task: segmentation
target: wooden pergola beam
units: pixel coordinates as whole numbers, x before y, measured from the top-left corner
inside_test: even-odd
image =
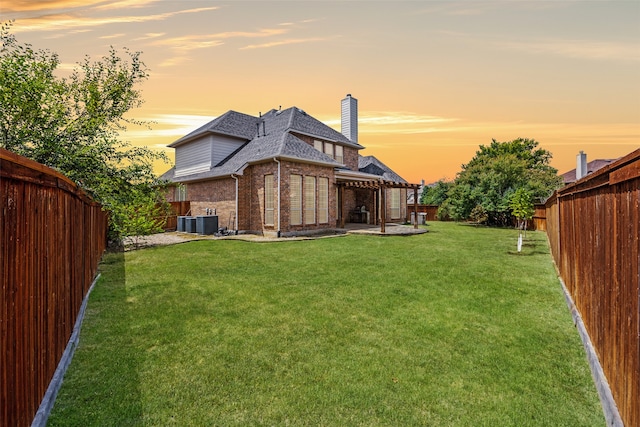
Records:
[[[382,188],[402,188],[418,190],[421,186],[419,184],[401,183],[402,182],[384,181],[371,180],[369,181],[353,181],[341,182],[335,183],[339,186],[347,188],[377,189]]]

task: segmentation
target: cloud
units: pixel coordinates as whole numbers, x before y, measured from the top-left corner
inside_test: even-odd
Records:
[[[288,39],[260,44],[247,45],[239,49],[242,50],[268,48],[279,46],[305,43],[323,41],[329,40],[335,38],[335,37],[316,37],[310,38]]]
[[[509,2],[501,1],[497,2],[493,1],[459,1],[457,2],[425,2],[426,6],[414,12],[415,15],[432,14],[439,14],[453,16],[478,16],[482,15],[493,14],[497,11],[504,11],[504,9],[529,11],[542,10],[550,10],[570,7],[571,2],[525,1],[515,1]]]
[[[138,37],[132,40],[138,41],[152,39],[164,36],[166,33],[162,32],[164,33],[147,33],[140,37]]]
[[[452,126],[453,123],[459,121],[458,119],[419,114],[410,112],[394,111],[370,111],[361,113],[358,120],[359,130],[360,133],[377,134],[412,134],[459,131],[464,128],[459,126]],[[336,127],[340,125],[340,119],[329,119],[322,121],[328,125]]]
[[[158,0],[119,0],[121,1],[108,2],[110,3],[100,5],[94,8],[97,10],[119,10],[133,8],[139,8],[144,7],[150,4],[158,3]]]
[[[184,14],[199,13],[206,11],[218,10],[220,8],[215,6],[213,7],[207,7],[183,10],[158,14],[137,16],[133,15],[123,16],[114,16],[99,18],[94,18],[79,16],[75,14],[55,14],[44,16],[45,17],[20,19],[18,24],[11,29],[15,33],[23,31],[57,31],[67,29],[71,29],[91,27],[98,27],[108,25],[126,23],[140,23],[152,21],[162,21],[178,15]]]
[[[157,65],[161,67],[170,67],[179,65],[192,60],[192,59],[185,56],[176,56],[178,57],[173,57],[166,59]]]
[[[277,28],[273,29],[267,28],[256,31],[238,31],[226,32],[204,35],[193,35],[169,38],[152,42],[153,45],[167,46],[175,50],[182,51],[187,51],[218,46],[224,43],[223,40],[235,38],[259,38],[270,37],[287,33],[290,30],[282,28]]]
[[[163,137],[173,137],[177,139],[187,134],[209,122],[214,118],[210,116],[196,115],[172,114],[158,114],[145,117],[140,120],[152,123],[152,131],[145,128],[137,130],[127,130],[125,135],[129,138],[142,139],[155,139]]]
[[[499,49],[508,50],[537,55],[551,55],[577,59],[596,60],[640,61],[640,41],[607,41],[583,39],[544,38],[524,39],[519,40],[506,37],[498,39],[491,37],[482,37],[474,34],[456,31],[440,30],[435,33],[446,36],[458,38],[463,42],[485,46],[492,46]]]
[[[640,61],[640,43],[636,42],[631,43],[619,42],[610,42],[576,39],[548,39],[544,40],[502,41],[493,43],[498,47],[513,50],[523,51],[535,54],[550,54],[572,58],[596,60],[617,60]]]
[[[101,39],[107,39],[120,38],[125,36],[127,34],[123,33],[117,33],[119,34],[115,34],[102,36],[98,37]]]
[[[3,13],[27,12],[38,11],[46,11],[50,10],[63,9],[92,6],[92,5],[102,3],[104,0],[40,0],[36,1],[30,0],[3,0],[2,5]]]

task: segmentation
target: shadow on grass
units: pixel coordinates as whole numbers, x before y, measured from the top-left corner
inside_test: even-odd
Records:
[[[516,240],[516,249],[507,251],[507,255],[523,256],[527,256],[542,255],[549,254],[546,245],[536,240],[527,240],[523,241],[521,250],[519,253],[517,250],[517,238]]]
[[[135,314],[127,301],[125,255],[124,250],[105,254],[100,265],[101,277],[90,297],[80,337],[80,342],[65,378],[48,422],[48,426],[105,425],[115,425],[122,426],[139,424],[143,414],[138,371],[144,357],[130,345],[131,337],[131,319]]]

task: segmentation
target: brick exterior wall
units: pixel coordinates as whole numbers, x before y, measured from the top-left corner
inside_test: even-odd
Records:
[[[391,189],[386,189],[386,213],[385,211],[386,222],[404,222],[407,215],[407,190],[403,188],[400,189],[400,214],[398,218],[392,218],[391,213]]]
[[[191,203],[191,211],[190,215],[194,216],[201,215],[205,215],[207,209],[214,209],[218,218],[219,226],[234,229],[235,196],[235,179],[227,178],[204,181],[186,184],[187,190],[187,198]]]
[[[304,231],[311,231],[320,230],[328,228],[335,228],[337,223],[337,206],[335,180],[333,167],[321,166],[301,163],[297,163],[282,161],[281,166],[282,181],[281,190],[281,231],[283,235],[289,235]],[[289,178],[292,174],[304,176],[312,176],[316,177],[316,198],[315,202],[317,207],[318,201],[318,178],[328,178],[329,187],[328,196],[328,223],[318,224],[318,216],[316,211],[316,224],[305,224],[304,212],[305,208],[305,198],[302,196],[302,204],[303,220],[301,225],[290,225],[290,191]]]
[[[358,149],[352,148],[344,147],[343,154],[344,158],[344,162],[347,167],[352,170],[357,171],[359,170],[358,155]]]
[[[307,231],[314,231],[337,227],[337,206],[335,180],[333,167],[281,161],[281,211],[280,229],[282,236]],[[242,176],[238,176],[238,229],[245,232],[261,234],[275,234],[278,230],[277,204],[278,164],[274,161],[247,166]],[[318,223],[317,218],[315,224],[305,224],[303,219],[303,224],[294,226],[290,225],[289,207],[290,199],[289,178],[291,174],[306,176],[314,176],[316,180],[316,207],[318,202],[318,178],[327,178],[329,183],[328,202],[328,223]],[[221,227],[234,228],[235,196],[235,181],[232,177],[185,184],[187,188],[187,198],[191,203],[191,216],[204,215],[207,208],[215,210]],[[274,174],[275,225],[264,225],[265,206],[264,201],[264,177],[268,174]],[[167,200],[172,201],[175,197],[175,191],[168,191]],[[305,208],[303,196],[303,214]]]

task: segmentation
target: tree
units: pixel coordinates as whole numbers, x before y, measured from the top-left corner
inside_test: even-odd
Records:
[[[526,230],[526,221],[532,219],[534,212],[534,204],[531,195],[531,193],[523,188],[519,188],[511,195],[509,204],[512,214],[517,219],[517,228],[521,230]]]
[[[538,148],[538,141],[520,138],[509,142],[498,142],[494,139],[489,146],[481,146],[472,160],[461,168],[449,192],[449,211],[454,219],[468,219],[475,206],[482,206],[487,215],[487,223],[497,225],[505,225],[509,223],[511,216],[510,198],[519,187],[529,192],[534,200],[542,201],[561,185],[561,179],[557,174],[557,170],[548,165],[552,157],[549,151]]]
[[[452,182],[448,182],[441,179],[434,184],[424,188],[421,196],[420,203],[427,205],[435,205],[440,206],[448,197],[448,192],[452,185]]]
[[[126,112],[143,104],[137,86],[148,77],[147,68],[140,59],[140,52],[132,53],[125,49],[126,59],[121,58],[113,47],[108,55],[93,63],[87,56],[66,79],[55,75],[60,62],[56,53],[43,50],[34,50],[29,44],[21,45],[9,31],[13,23],[2,23],[0,30],[1,47],[0,54],[0,147],[10,150],[60,171],[80,185],[110,212],[110,236],[119,239],[126,233],[124,223],[132,220],[131,215],[147,218],[149,213],[158,214],[156,205],[163,200],[161,184],[153,172],[153,161],[167,159],[164,154],[140,147],[134,147],[119,139],[119,133],[126,130],[129,124],[149,125],[126,117]],[[123,208],[131,205],[138,207],[132,210]]]

